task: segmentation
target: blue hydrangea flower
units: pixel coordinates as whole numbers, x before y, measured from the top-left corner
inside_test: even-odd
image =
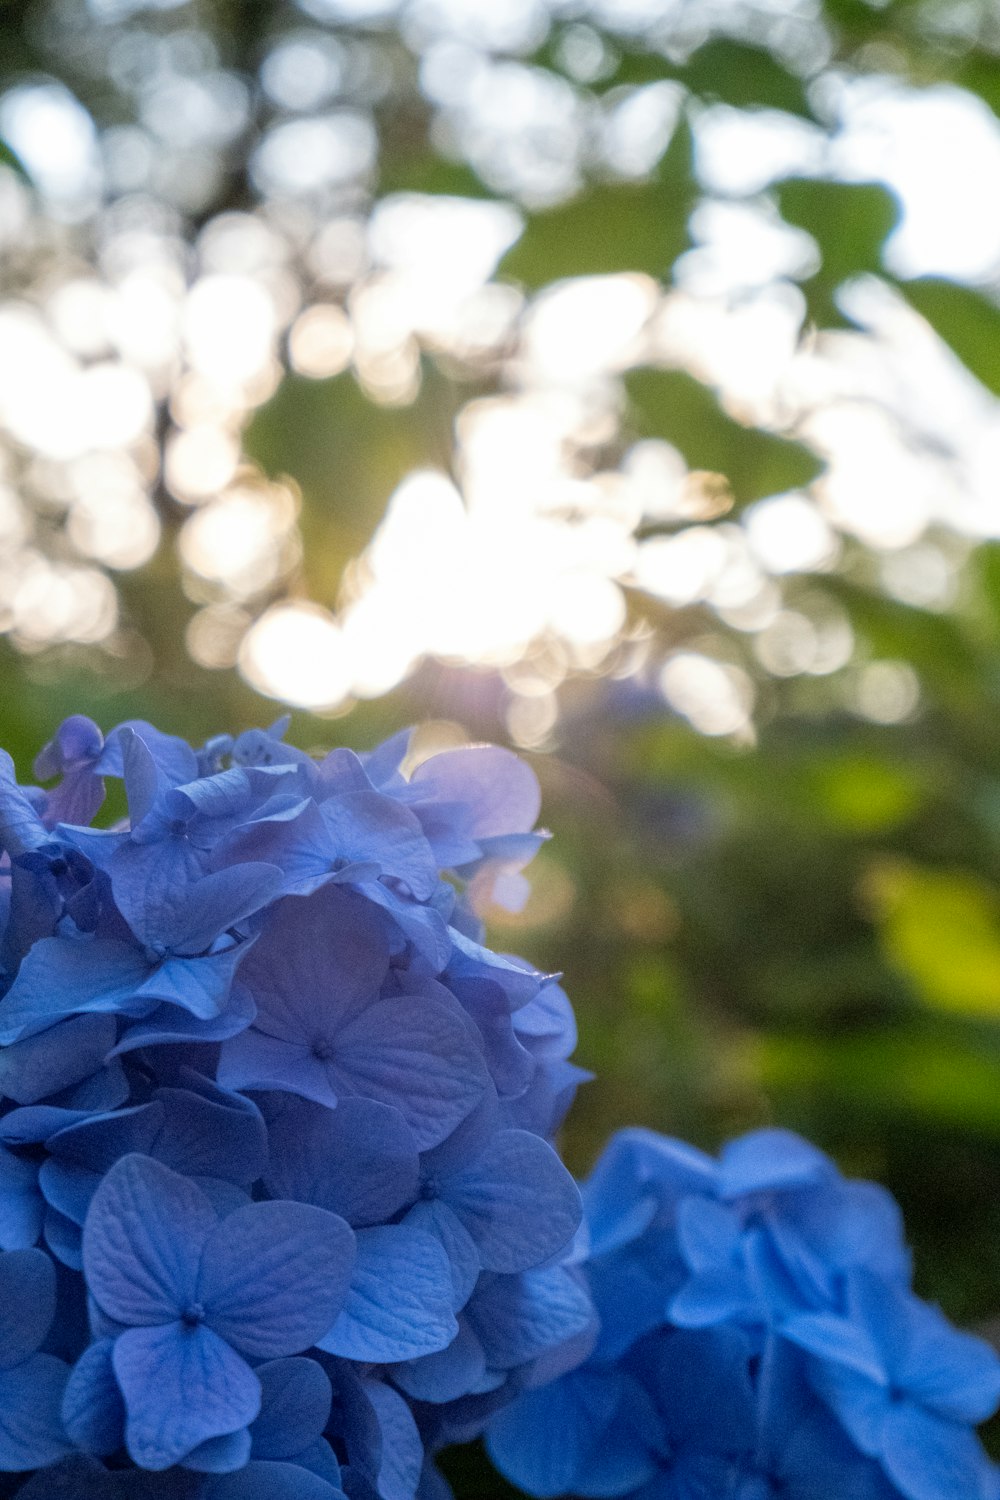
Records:
[[[800,1137],[778,1130],[758,1131],[728,1145],[717,1161],[683,1143],[635,1129],[613,1137],[585,1188],[586,1273],[600,1325],[590,1352],[548,1384],[535,1384],[491,1419],[489,1448],[500,1470],[532,1495],[636,1496],[656,1500],[711,1494],[741,1500],[813,1500],[837,1494],[863,1500],[996,1500],[1000,1479],[972,1430],[1000,1403],[1000,1357],[983,1341],[955,1330],[940,1312],[914,1297],[898,1209],[886,1193],[872,1184],[845,1181],[829,1159]]]
[[[427,1500],[437,1481],[430,1456],[443,1441],[476,1433],[491,1412],[594,1326],[591,1301],[579,1272],[564,1264],[582,1216],[579,1196],[550,1139],[583,1074],[568,1061],[576,1040],[571,1007],[552,979],[484,943],[482,902],[517,897],[521,868],[537,847],[538,784],[515,756],[484,746],[436,757],[410,776],[406,734],[363,756],[339,748],[318,759],[286,743],[287,722],[209,740],[198,750],[138,719],[108,731],[77,715],[59,727],[34,767],[47,789],[19,785],[10,758],[0,757],[0,1336],[0,1470],[38,1470],[22,1487],[27,1500],[345,1500]],[[129,816],[115,827],[89,827],[110,778],[122,781]]]

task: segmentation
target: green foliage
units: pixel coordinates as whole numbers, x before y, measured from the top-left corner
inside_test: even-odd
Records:
[[[879,931],[887,956],[910,980],[921,999],[932,1007],[961,1015],[997,1021],[1000,1017],[1000,893],[970,872],[922,869],[905,865],[892,865],[876,871],[872,882]]]
[[[686,372],[644,369],[633,372],[625,379],[634,428],[640,435],[666,438],[683,453],[691,469],[725,473],[737,503],[741,504],[809,484],[822,470],[822,462],[803,445],[739,423],[725,413],[707,387]]]
[[[923,278],[903,283],[902,290],[907,300],[931,325],[973,375],[993,394],[1000,394],[1000,309],[994,301],[971,289],[943,279]]]
[[[677,257],[688,247],[687,221],[698,195],[692,172],[692,141],[690,128],[684,120],[679,121],[669,147],[652,178],[641,182],[601,182],[565,204],[534,215],[521,239],[511,248],[501,265],[502,274],[535,289],[567,277],[612,274],[626,270],[644,272],[659,279],[666,277]]]
[[[807,232],[815,239],[821,255],[821,268],[801,283],[810,318],[820,327],[845,327],[848,323],[835,296],[844,282],[863,273],[878,273],[881,269],[883,244],[899,218],[899,205],[891,192],[875,183],[846,183],[807,178],[784,180],[775,192],[783,219]]]

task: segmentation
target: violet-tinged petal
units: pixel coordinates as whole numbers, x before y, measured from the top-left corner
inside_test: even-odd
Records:
[[[145,720],[128,720],[117,726],[108,735],[95,769],[102,775],[120,776],[124,775],[123,742],[131,732],[140,738],[152,757],[156,767],[166,784],[173,786],[182,784],[195,778],[198,773],[196,754],[183,739],[164,733]]]
[[[395,1106],[403,1114],[421,1150],[439,1143],[474,1108],[487,1088],[488,1078],[480,1053],[462,1023],[441,1004],[412,998],[407,1004],[394,1000],[375,1002],[358,1013],[332,1038],[334,1052],[326,1066],[332,1083],[339,1092],[357,1094]]]
[[[385,1222],[417,1196],[419,1163],[412,1133],[399,1111],[390,1105],[358,1097],[344,1097],[334,1111],[306,1100],[275,1096],[275,1104],[269,1112],[270,1162],[265,1182],[272,1196],[309,1202],[339,1214],[354,1228]]]
[[[313,1345],[331,1325],[344,1301],[355,1257],[354,1235],[344,1220],[312,1205],[278,1201],[248,1204],[225,1217],[205,1241],[197,1287],[197,1302],[204,1307],[206,1321],[233,1346],[254,1357],[272,1358],[295,1354]]]
[[[449,1262],[439,1242],[430,1235],[404,1224],[359,1230],[357,1237],[357,1257],[344,1305],[332,1326],[318,1342],[318,1346],[330,1353],[365,1362],[384,1363],[409,1360],[445,1347],[458,1331],[452,1311],[452,1286]]]
[[[530,830],[536,822],[540,808],[540,792],[536,776],[529,766],[512,752],[496,746],[479,745],[442,752],[421,763],[410,780],[429,799],[442,804],[454,803],[464,811],[463,829],[474,839]]]
[[[197,1186],[149,1157],[133,1155],[121,1158],[110,1170],[92,1199],[84,1230],[83,1261],[89,1291],[106,1314],[124,1324],[166,1323],[181,1316],[186,1307],[196,1302],[201,1251],[218,1219],[209,1201]]]
[[[237,1431],[254,1421],[260,1406],[260,1382],[244,1360],[214,1331],[203,1324],[189,1327],[178,1321],[159,1326],[130,1328],[116,1339],[113,1352],[113,1367],[127,1408],[126,1444],[133,1461],[142,1468],[158,1471],[172,1467],[205,1440]]]
[[[6,751],[0,750],[0,850],[5,850],[12,859],[39,846],[49,837],[35,806],[24,790],[18,784],[14,762]]]

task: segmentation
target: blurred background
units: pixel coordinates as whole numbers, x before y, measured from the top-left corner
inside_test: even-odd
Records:
[[[526,910],[494,914],[493,941],[564,973],[581,1022],[580,1062],[594,1071],[565,1132],[570,1165],[586,1170],[609,1129],[636,1120],[713,1147],[730,1133],[773,1120],[811,1134],[852,1173],[880,1177],[904,1202],[922,1290],[967,1324],[1000,1328],[1000,12],[991,0],[10,0],[0,9],[0,738],[28,777],[33,753],[67,712],[146,717],[197,740],[292,713],[297,744],[365,746],[406,723],[421,723],[424,747],[490,737],[526,753],[541,778],[552,841],[538,858]]]

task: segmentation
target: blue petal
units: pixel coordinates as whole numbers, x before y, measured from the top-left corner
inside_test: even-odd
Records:
[[[156,767],[168,785],[178,785],[193,779],[198,775],[196,754],[182,738],[166,734],[145,720],[128,720],[117,726],[108,735],[96,767],[102,775],[122,776],[124,771],[123,752],[123,741],[130,731],[138,736],[153,758]]]
[[[410,810],[375,790],[362,790],[332,797],[321,804],[321,814],[329,834],[334,856],[355,863],[373,860],[381,873],[402,881],[417,901],[429,898],[438,884],[438,866],[418,819]]]
[[[522,1130],[500,1131],[475,1162],[442,1183],[441,1193],[477,1244],[483,1269],[506,1273],[525,1270],[549,1258],[566,1245],[579,1227],[582,1210],[578,1189],[553,1149],[540,1139]]]
[[[122,1158],[111,1168],[92,1200],[84,1230],[83,1257],[88,1289],[105,1313],[124,1324],[165,1323],[179,1316],[195,1300],[201,1250],[217,1220],[214,1210],[202,1191],[194,1184],[150,1158],[132,1155]]]
[[[785,1320],[781,1325],[781,1334],[816,1359],[842,1365],[857,1372],[877,1384],[888,1384],[888,1378],[879,1352],[874,1346],[866,1330],[849,1319],[826,1312],[800,1314]]]
[[[600,1255],[630,1242],[645,1230],[661,1207],[690,1194],[713,1194],[717,1175],[716,1165],[706,1154],[682,1142],[663,1137],[650,1130],[635,1128],[618,1131],[606,1146],[590,1178],[583,1184],[582,1193],[593,1255]]]
[[[114,1342],[113,1367],[127,1407],[126,1444],[133,1462],[146,1469],[163,1470],[176,1463],[208,1439],[236,1431],[252,1423],[260,1406],[260,1383],[246,1362],[206,1325],[188,1327],[176,1322],[154,1327],[130,1328]]]
[[[5,849],[12,859],[25,852],[36,848],[49,837],[35,807],[27,795],[19,786],[13,761],[6,751],[0,750],[0,849]]]
[[[818,1149],[792,1132],[780,1129],[765,1129],[749,1133],[727,1144],[720,1155],[720,1195],[730,1199],[754,1193],[797,1188],[835,1177],[836,1171],[831,1161]]]
[[[447,1346],[458,1331],[452,1311],[452,1286],[449,1262],[437,1239],[405,1224],[360,1230],[357,1236],[357,1259],[344,1306],[330,1329],[318,1342],[320,1349],[344,1357],[378,1364],[413,1359]]]
[[[465,1305],[475,1286],[481,1270],[479,1253],[475,1243],[452,1209],[443,1200],[423,1199],[412,1205],[403,1222],[411,1227],[433,1235],[440,1242],[448,1260],[452,1279],[453,1305],[457,1310]]]
[[[456,1336],[446,1348],[395,1367],[392,1372],[394,1381],[413,1399],[437,1404],[452,1401],[490,1386],[492,1379],[487,1377],[486,1363],[481,1344],[465,1321],[461,1318]]]
[[[81,1012],[126,1013],[136,1006],[136,997],[150,970],[142,952],[123,943],[107,939],[73,939],[54,937],[37,942],[24,961],[10,990],[0,1003],[0,1044],[15,1042],[26,1036],[43,1031],[67,1016]]]
[[[372,1098],[398,1107],[409,1125],[420,1150],[441,1142],[475,1107],[487,1087],[487,1077],[480,1053],[462,1022],[439,1003],[414,998],[404,1005],[394,999],[372,1003],[352,1017],[335,1033],[334,1054],[326,1068],[337,1092]]]
[[[226,1474],[244,1469],[250,1460],[251,1442],[249,1429],[245,1427],[238,1431],[208,1439],[187,1454],[183,1461],[183,1468],[206,1474]]]
[[[503,1476],[516,1486],[541,1500],[577,1491],[592,1463],[623,1394],[624,1382],[615,1372],[574,1372],[540,1389],[528,1391],[491,1420],[486,1444],[491,1459]],[[637,1488],[654,1468],[647,1454],[648,1468],[638,1474],[630,1488]]]
[[[89,1454],[101,1457],[114,1453],[122,1446],[125,1421],[125,1408],[112,1365],[113,1338],[104,1338],[87,1349],[71,1372],[65,1391],[61,1411],[66,1433],[75,1445]]]
[[[265,1181],[272,1196],[310,1202],[337,1213],[355,1228],[384,1222],[416,1197],[419,1166],[414,1138],[402,1115],[389,1105],[354,1097],[343,1098],[333,1110],[285,1095],[276,1097],[274,1112],[269,1115],[271,1162]]]
[[[411,779],[411,786],[418,788],[431,801],[441,804],[451,803],[462,809],[461,829],[474,839],[531,830],[537,820],[541,799],[537,778],[526,762],[511,752],[498,746],[482,745],[442,752],[430,758],[417,768]]]
[[[128,802],[131,826],[134,830],[152,810],[157,799],[161,784],[157,763],[142,737],[131,726],[120,726],[116,734],[121,755],[122,771]]]
[[[186,1088],[160,1088],[154,1097],[163,1110],[163,1126],[151,1152],[174,1170],[188,1175],[220,1178],[247,1187],[263,1175],[268,1155],[267,1131],[261,1113],[251,1101],[219,1088],[205,1080],[199,1080],[199,1092]]]
[[[671,1321],[685,1328],[705,1328],[728,1322],[763,1322],[767,1320],[767,1309],[756,1295],[745,1272],[731,1267],[693,1274],[669,1302],[669,1313]]]
[[[268,1359],[294,1354],[313,1345],[332,1324],[344,1301],[355,1256],[353,1233],[342,1219],[312,1205],[274,1201],[250,1204],[228,1215],[208,1238],[203,1252],[197,1295],[209,1324],[235,1347],[251,1355]]]
[[[111,1113],[93,1116],[80,1122],[72,1122],[52,1135],[45,1144],[55,1156],[100,1173],[107,1171],[119,1157],[130,1153],[147,1154],[163,1123],[164,1113],[161,1103],[152,1102]]]
[[[314,1360],[298,1357],[267,1362],[257,1368],[262,1390],[261,1412],[250,1428],[254,1457],[276,1460],[292,1458],[320,1438],[329,1419],[332,1397],[330,1382],[322,1367]]]
[[[245,1030],[254,1017],[255,1008],[249,994],[236,982],[225,999],[225,1010],[219,1015],[199,1020],[188,1010],[169,1003],[160,1004],[144,1019],[126,1026],[119,1042],[113,1051],[116,1056],[157,1044],[201,1044],[226,1040]],[[212,961],[199,959],[198,964]]]
[[[0,1249],[7,1251],[22,1250],[36,1244],[41,1232],[44,1205],[38,1186],[38,1169],[36,1165],[0,1147]]]
[[[907,1500],[990,1500],[995,1493],[995,1479],[980,1443],[968,1428],[906,1402],[894,1403],[886,1414],[880,1458],[889,1476]]]
[[[380,1381],[367,1380],[363,1382],[365,1396],[375,1411],[382,1435],[381,1454],[376,1475],[372,1476],[381,1500],[412,1500],[419,1482],[424,1457],[423,1446],[412,1414],[405,1400],[395,1391]]]
[[[283,876],[277,867],[264,863],[248,863],[215,872],[189,884],[180,895],[175,907],[162,917],[162,940],[176,951],[196,955],[208,948],[215,938],[267,905],[281,894]]]
[[[200,1500],[344,1500],[343,1492],[322,1478],[295,1464],[254,1460],[244,1469],[237,1473],[214,1478],[207,1482],[200,1493]]]
[[[24,1471],[53,1463],[71,1451],[62,1428],[61,1405],[69,1369],[63,1362],[47,1354],[37,1354],[16,1368],[0,1370],[0,1470]]]
[[[556,1266],[522,1273],[516,1276],[483,1276],[466,1310],[470,1323],[482,1343],[489,1366],[496,1368],[511,1368],[535,1358],[586,1329],[593,1317],[593,1307],[585,1287],[575,1275],[564,1267]]]
[[[40,1036],[33,1036],[0,1049],[0,1094],[20,1104],[28,1105],[76,1084],[98,1070],[115,1042],[116,1024],[113,1015],[82,1015],[57,1024]]]
[[[953,1327],[938,1309],[910,1298],[908,1308],[911,1328],[909,1347],[894,1369],[895,1383],[903,1387],[914,1400],[943,1416],[968,1423],[983,1422],[993,1415],[1000,1400],[1000,1358],[994,1348],[983,1340]]]
[[[742,1240],[740,1220],[732,1209],[707,1198],[690,1197],[682,1200],[677,1207],[677,1235],[682,1254],[691,1272],[700,1273],[739,1266],[741,1259]]]
[[[0,1255],[0,1369],[20,1364],[40,1347],[50,1329],[56,1310],[56,1280],[53,1263],[43,1251],[35,1249],[10,1250]]]
[[[147,1019],[158,1001],[181,1007],[199,1020],[214,1020],[223,1009],[229,996],[234,973],[246,950],[246,944],[235,944],[219,952],[201,957],[168,957],[147,975],[136,993],[143,1005],[140,1016]]]

